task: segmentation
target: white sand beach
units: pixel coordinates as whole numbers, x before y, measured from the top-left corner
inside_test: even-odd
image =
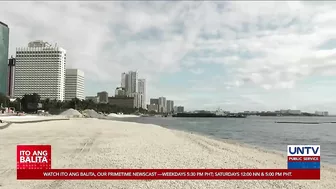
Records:
[[[33,121],[40,121],[55,120],[59,120],[68,119],[68,117],[66,116],[59,116],[61,115],[55,116],[43,116],[33,115],[17,116],[13,115],[15,116],[0,116],[0,120],[2,120],[2,122],[7,123],[5,122],[9,123],[13,122],[14,123],[26,122]]]
[[[98,180],[90,181],[16,181],[16,144],[52,144],[52,168],[59,168],[286,168],[286,157],[278,154],[241,145],[214,140],[206,137],[168,129],[154,125],[106,120],[78,118],[69,120],[21,124],[13,124],[6,128],[0,130],[0,189],[26,189],[45,188],[54,189],[117,188],[131,188],[138,189],[145,188],[170,189],[177,188],[186,189],[225,188],[270,189],[274,188],[289,189],[336,189],[336,168],[323,166],[320,181],[200,181],[176,180],[156,181],[102,181]]]

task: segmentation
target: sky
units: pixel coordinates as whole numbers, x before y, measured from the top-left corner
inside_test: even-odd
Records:
[[[329,1],[283,2],[263,1],[259,2],[227,1],[191,1],[175,2],[171,1],[129,2],[106,1],[52,2],[15,2],[0,1],[0,20],[10,26],[10,55],[15,55],[15,47],[26,47],[29,41],[43,40],[57,45],[67,50],[67,68],[79,68],[85,72],[85,95],[94,95],[100,91],[106,91],[113,96],[116,87],[120,85],[121,73],[131,70],[138,71],[140,78],[145,78],[147,83],[147,99],[162,96],[174,101],[176,105],[182,105],[187,110],[201,109],[212,110],[219,108],[230,111],[296,109],[310,112],[323,111],[336,112],[336,2]]]

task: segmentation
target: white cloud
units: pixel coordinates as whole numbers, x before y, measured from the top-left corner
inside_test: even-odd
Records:
[[[162,85],[159,80],[163,74],[191,71],[194,75],[211,73],[211,77],[202,78],[205,87],[197,89],[197,92],[206,94],[210,91],[224,92],[223,95],[240,92],[236,90],[258,90],[270,92],[281,90],[297,90],[298,83],[310,77],[335,76],[336,72],[335,46],[330,45],[325,49],[320,48],[330,40],[336,39],[335,12],[336,4],[331,2],[320,3],[308,2],[261,2],[78,2],[0,2],[0,19],[10,26],[10,55],[15,53],[15,48],[25,46],[29,41],[40,39],[55,43],[67,49],[68,55],[68,66],[80,68],[85,71],[87,80],[104,83],[112,88],[119,83],[121,71],[138,70],[141,76],[146,78],[148,82],[148,93],[152,96],[160,96],[164,95],[174,97],[187,104],[193,104],[188,95],[198,87],[196,84],[177,90]],[[211,64],[222,64],[223,70],[212,70]],[[207,64],[207,68],[199,68],[197,64]],[[235,106],[240,107],[239,100],[234,102]],[[211,104],[204,99],[205,104]]]
[[[201,74],[205,71],[200,68],[196,68],[194,69],[190,69],[190,72],[197,75]]]

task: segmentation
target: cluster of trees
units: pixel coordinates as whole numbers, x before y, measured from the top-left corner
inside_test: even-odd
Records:
[[[19,98],[12,102],[10,100],[6,95],[0,93],[0,103],[2,108],[5,107],[15,108],[16,111],[23,111],[28,113],[31,112],[35,112],[39,110],[43,110],[47,111],[52,114],[58,114],[67,109],[72,108],[81,111],[87,109],[92,109],[98,112],[109,113],[117,113],[121,112],[126,114],[135,113],[148,113],[145,109],[140,108],[140,109],[135,108],[119,107],[115,105],[96,103],[91,100],[81,100],[76,98],[69,101],[57,101],[56,99],[52,100],[49,99],[41,100],[40,95],[34,93],[32,94],[25,94],[21,99]]]
[[[11,102],[9,98],[5,95],[1,93],[0,94],[0,107],[1,111],[4,111],[4,108],[7,107],[12,107],[16,109],[20,109],[20,100],[19,98],[17,99],[13,102]]]

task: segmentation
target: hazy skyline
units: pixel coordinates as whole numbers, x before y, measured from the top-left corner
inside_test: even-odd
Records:
[[[0,19],[10,27],[10,56],[15,54],[15,47],[26,47],[29,41],[42,40],[57,44],[67,50],[67,68],[79,68],[85,72],[85,95],[89,96],[105,90],[114,95],[115,87],[120,86],[120,73],[130,70],[137,70],[147,82],[147,99],[162,96],[174,100],[175,104],[185,106],[186,110],[195,109],[215,109],[219,107],[230,111],[253,110],[300,109],[305,111],[326,110],[332,113],[336,113],[336,36],[336,2],[242,2],[164,2],[160,1],[150,2],[65,2],[0,2]]]

